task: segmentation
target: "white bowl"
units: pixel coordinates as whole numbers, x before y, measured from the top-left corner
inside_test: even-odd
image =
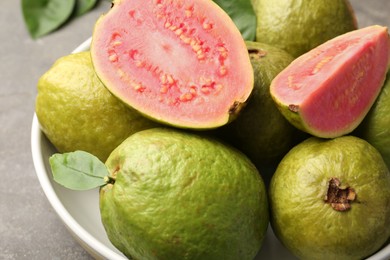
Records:
[[[122,253],[113,246],[107,237],[106,233],[100,219],[98,188],[88,191],[76,191],[70,190],[59,185],[53,181],[50,167],[48,159],[56,150],[41,131],[37,117],[34,115],[31,134],[31,143],[33,162],[40,183],[44,192],[50,203],[58,215],[75,238],[91,255],[97,259],[123,260],[127,259]],[[275,237],[271,228],[269,228],[262,249],[255,259],[296,259],[280,243]],[[386,260],[390,259],[390,243],[374,255],[368,258],[370,260]],[[73,53],[88,50],[91,42],[91,38],[84,42],[73,51]]]

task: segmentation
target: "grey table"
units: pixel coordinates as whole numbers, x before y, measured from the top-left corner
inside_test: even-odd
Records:
[[[53,63],[56,59],[71,52],[78,45],[90,36],[96,19],[110,7],[110,3],[102,0],[93,11],[84,16],[80,17],[53,33],[38,40],[31,40],[25,28],[21,12],[20,1],[10,0],[1,0],[0,5],[0,60],[0,172],[1,176],[0,187],[0,259],[93,259],[72,237],[49,204],[41,188],[35,173],[32,161],[30,146],[30,134],[36,91],[36,84],[39,78]],[[390,27],[390,0],[351,0],[360,27],[375,24],[384,25]]]

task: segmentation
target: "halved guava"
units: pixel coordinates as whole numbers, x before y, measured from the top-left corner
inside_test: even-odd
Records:
[[[349,133],[356,128],[368,112],[378,95],[384,82],[390,59],[390,42],[387,28],[379,25],[374,25],[347,33],[332,39],[319,46],[296,59],[273,80],[270,87],[271,95],[282,113],[288,120],[298,128],[315,136],[327,138],[332,138]]]
[[[211,0],[184,0],[180,1],[162,0],[145,1],[141,0],[117,0],[110,11],[98,20],[94,29],[91,47],[92,60],[97,74],[101,80],[111,92],[125,103],[151,118],[172,125],[185,128],[214,128],[225,124],[231,120],[232,116],[236,115],[249,96],[253,88],[253,72],[244,41],[238,29],[228,15]]]

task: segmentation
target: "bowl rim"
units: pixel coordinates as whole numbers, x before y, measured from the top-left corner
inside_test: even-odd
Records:
[[[41,129],[36,113],[34,112],[31,131],[31,150],[34,168],[39,181],[45,195],[53,208],[71,234],[87,252],[96,258],[101,258],[101,257],[112,260],[122,260],[127,259],[122,255],[120,255],[105,245],[94,237],[81,226],[72,216],[64,206],[57,195],[53,188],[45,167],[45,162],[46,158],[43,158],[41,145],[44,135]],[[389,243],[367,258],[365,260],[387,260],[390,255],[390,243]],[[75,53],[89,50],[92,39],[90,36],[70,53]]]
[[[53,188],[45,167],[45,162],[46,158],[43,158],[41,145],[43,136],[36,113],[34,112],[31,131],[31,149],[33,162],[36,174],[46,197],[51,205],[66,227],[81,245],[85,249],[92,255],[96,256],[97,253],[101,257],[114,260],[122,260],[126,259],[112,250],[95,238],[80,225],[72,216],[64,206],[57,195]],[[91,42],[91,36],[75,49],[72,53],[75,53],[88,50]]]
[[[110,249],[95,238],[80,225],[67,210],[62,203],[53,188],[46,170],[43,156],[41,152],[41,145],[43,134],[40,129],[39,123],[36,115],[34,112],[31,134],[32,138],[31,139],[32,154],[34,166],[37,176],[46,197],[55,211],[67,228],[82,246],[92,255],[96,255],[114,260],[123,260],[124,258]]]

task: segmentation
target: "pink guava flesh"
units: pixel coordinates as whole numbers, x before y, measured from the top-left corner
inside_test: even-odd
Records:
[[[91,54],[96,73],[109,90],[123,101],[146,115],[159,121],[178,126],[192,128],[213,128],[227,123],[236,105],[246,101],[253,87],[253,73],[246,47],[241,35],[228,15],[211,0],[184,0],[180,1],[160,0],[123,0],[114,2],[113,8],[96,22],[91,47]]]
[[[328,138],[339,136],[351,132],[362,121],[378,95],[382,86],[389,66],[390,54],[390,42],[388,32],[386,27],[375,25],[350,32],[337,37],[300,56],[275,78],[271,85],[271,95],[279,105],[286,118],[292,120],[297,127],[316,136]]]

